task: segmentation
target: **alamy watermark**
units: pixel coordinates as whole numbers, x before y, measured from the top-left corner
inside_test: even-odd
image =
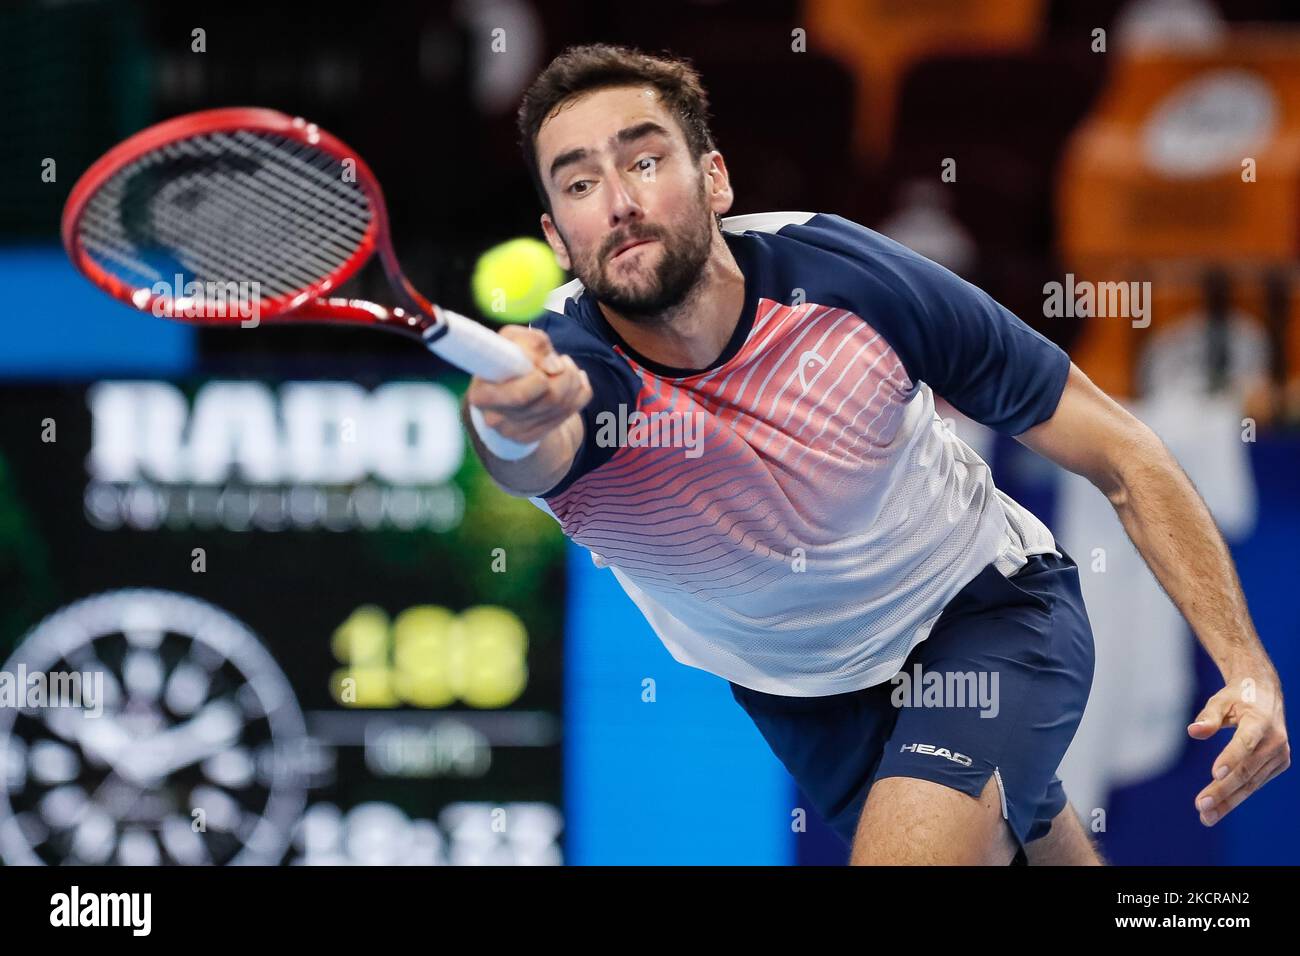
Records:
[[[980,708],[980,718],[995,718],[1000,711],[999,696],[999,674],[995,671],[924,671],[920,663],[914,664],[910,675],[905,669],[890,679],[894,687],[890,700],[895,707]]]
[[[56,927],[121,927],[131,929],[134,936],[148,936],[151,932],[152,893],[146,892],[81,892],[79,885],[73,884],[68,892],[56,893],[50,897],[50,925]]]
[[[1133,328],[1147,328],[1151,322],[1151,282],[1094,282],[1087,280],[1076,280],[1074,273],[1066,273],[1065,282],[1050,281],[1043,285],[1044,302],[1043,314],[1045,318],[1103,317],[1131,318]]]
[[[26,666],[20,663],[14,672],[0,671],[0,707],[9,707],[22,709],[62,707],[79,708],[89,717],[99,717],[103,711],[104,674],[98,671],[77,672],[43,671],[28,672]]]
[[[236,318],[241,320],[241,326],[251,328],[259,325],[261,292],[259,282],[250,281],[233,282],[185,280],[183,275],[176,273],[170,285],[163,281],[156,282],[148,291],[152,297],[151,310],[154,317],[180,319],[211,319]]]
[[[627,447],[684,448],[686,458],[698,458],[702,454],[707,415],[703,412],[686,413],[671,411],[646,413],[639,410],[629,411],[625,404],[619,403],[616,411],[602,411],[596,415],[597,430],[595,440],[598,447],[607,448]]]

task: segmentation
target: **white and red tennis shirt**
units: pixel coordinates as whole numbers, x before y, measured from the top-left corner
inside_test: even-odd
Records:
[[[1070,369],[1067,355],[980,290],[944,268],[867,228],[835,215],[789,212],[726,218],[723,235],[745,277],[745,302],[735,333],[716,362],[702,370],[667,368],[638,355],[615,333],[577,279],[551,293],[547,314],[533,323],[588,373],[595,396],[584,412],[586,440],[565,478],[533,502],[556,517],[565,534],[609,567],[676,660],[764,693],[822,697],[888,681],[930,629],[949,600],[991,561],[1009,577],[1034,553],[1057,552],[1053,537],[1041,521],[998,489],[985,462],[941,421],[935,410],[936,393],[971,419],[1013,436],[1052,416]]]

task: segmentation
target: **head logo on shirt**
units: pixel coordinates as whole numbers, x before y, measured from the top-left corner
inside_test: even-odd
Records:
[[[799,378],[803,392],[807,392],[811,382],[819,371],[827,364],[827,360],[814,351],[805,351],[800,357]]]

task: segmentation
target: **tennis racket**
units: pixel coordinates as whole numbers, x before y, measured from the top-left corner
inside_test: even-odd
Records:
[[[62,240],[73,263],[92,282],[121,301],[152,315],[211,325],[247,323],[248,318],[279,323],[316,322],[362,324],[420,339],[433,353],[465,371],[491,381],[503,381],[530,372],[534,365],[516,345],[472,320],[428,301],[405,279],[394,252],[381,187],[367,164],[341,141],[307,121],[267,109],[224,108],[183,115],[145,129],[111,149],[87,170],[70,192],[62,217]],[[377,252],[396,304],[390,308],[366,301],[326,296],[356,273]]]

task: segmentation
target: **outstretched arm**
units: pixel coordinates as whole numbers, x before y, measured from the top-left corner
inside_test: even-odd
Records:
[[[547,335],[539,330],[508,325],[499,333],[519,346],[536,366],[530,374],[497,384],[474,377],[462,403],[462,418],[474,448],[493,480],[506,492],[518,497],[542,494],[555,485],[568,470],[582,442],[584,426],[578,412],[591,400],[592,392],[586,375],[570,357],[556,354]],[[539,442],[537,448],[520,460],[501,459],[486,447],[469,417],[471,404],[479,409],[488,428],[519,443]]]
[[[1289,750],[1279,678],[1254,629],[1230,553],[1207,508],[1187,476],[1156,434],[1098,388],[1073,364],[1054,415],[1016,437],[1022,444],[1074,473],[1089,479],[1111,501],[1130,539],[1223,674],[1225,687],[1209,700],[1187,732],[1196,739],[1206,739],[1227,725],[1237,730],[1213,765],[1213,782],[1197,795],[1196,806],[1205,825],[1211,826],[1289,765]]]

